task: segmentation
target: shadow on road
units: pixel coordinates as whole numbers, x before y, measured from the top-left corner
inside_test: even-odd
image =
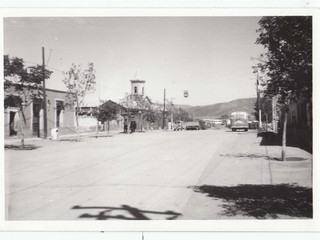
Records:
[[[267,160],[277,160],[275,159],[267,158],[269,157],[265,155],[251,154],[244,154],[238,153],[240,154],[220,154],[220,156],[230,158],[265,158]]]
[[[253,185],[245,184],[247,185],[230,186],[232,187],[222,186],[214,186],[208,185],[190,187],[196,192],[202,193],[214,199],[222,199],[223,201],[222,208],[224,209],[221,215],[228,216],[244,216],[253,217],[259,219],[265,219],[270,218],[275,219],[282,215],[291,217],[308,218],[313,218],[312,195],[312,189],[309,188],[286,184],[272,185]]]
[[[249,158],[253,159],[262,158],[269,161],[282,161],[282,159],[280,158],[272,158],[265,155],[251,154],[220,154],[220,156],[234,159],[235,158]],[[308,160],[308,158],[294,157],[288,157],[287,156],[286,161],[301,161]]]
[[[40,146],[35,145],[31,144],[28,144],[24,145],[23,149],[21,145],[11,145],[5,144],[4,148],[6,149],[15,150],[34,150],[42,147]]]
[[[154,211],[143,210],[129,206],[130,205],[121,205],[121,207],[106,207],[102,206],[90,207],[75,206],[71,208],[74,210],[100,210],[96,215],[87,213],[85,213],[79,216],[79,218],[89,218],[99,220],[117,219],[122,220],[151,220],[151,218],[146,216],[146,214],[158,214],[166,216],[167,214],[166,220],[173,220],[179,218],[177,217],[181,215],[182,214],[171,211],[160,212]],[[117,215],[114,214],[114,211],[121,211],[121,212],[125,211],[126,214],[124,215],[119,214]],[[130,217],[126,216],[130,213]]]
[[[90,138],[104,138],[108,137],[109,138],[114,136],[111,135],[100,135],[96,136],[90,136]]]
[[[81,142],[81,139],[77,140],[76,138],[62,138],[57,141],[65,142],[63,141],[68,142]]]
[[[237,135],[242,134],[255,134],[258,132],[255,130],[251,130],[247,131],[241,130],[233,131],[230,129],[226,130],[225,131],[225,132],[235,134],[239,134]]]
[[[299,130],[295,130],[289,129],[287,132],[286,144],[287,146],[300,148],[312,154],[312,132],[308,131]],[[282,135],[281,133],[277,134],[275,134],[271,132],[263,132],[265,133],[260,133],[259,132],[258,137],[262,137],[262,139],[260,143],[261,146],[282,146]]]

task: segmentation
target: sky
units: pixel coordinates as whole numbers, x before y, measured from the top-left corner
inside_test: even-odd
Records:
[[[66,90],[62,82],[64,72],[69,70],[72,64],[82,64],[85,68],[89,62],[93,62],[96,73],[96,90],[88,95],[85,100],[85,106],[95,106],[99,103],[99,99],[118,101],[131,91],[130,79],[134,79],[138,70],[140,80],[145,80],[145,93],[155,102],[163,102],[164,89],[166,89],[166,98],[176,104],[185,104],[194,106],[212,104],[231,101],[240,98],[256,97],[255,76],[252,72],[252,66],[256,63],[251,59],[259,56],[263,51],[263,47],[254,43],[257,37],[256,31],[260,17],[30,17],[26,18],[18,17],[4,18],[4,53],[12,57],[23,58],[27,67],[42,63],[42,47],[45,47],[45,61],[48,69],[54,72],[46,82],[46,86],[51,89]],[[189,95],[186,99],[183,94],[186,89]]]

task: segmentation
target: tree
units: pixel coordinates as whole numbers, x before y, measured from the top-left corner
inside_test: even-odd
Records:
[[[82,65],[78,65],[72,64],[70,70],[64,73],[65,77],[62,81],[66,86],[67,90],[66,101],[66,106],[70,108],[74,109],[75,113],[76,123],[76,127],[77,141],[79,141],[79,121],[78,119],[80,108],[83,103],[85,97],[88,92],[94,90],[95,80],[95,72],[93,63],[88,63],[88,67],[85,69],[82,68]]]
[[[264,94],[270,97],[277,96],[284,112],[282,140],[282,160],[286,161],[286,139],[287,117],[291,102],[296,102],[300,97],[312,99],[312,17],[308,16],[290,17],[286,16],[280,17],[263,17],[259,22],[260,28],[256,31],[260,34],[256,41],[256,44],[261,44],[265,47],[267,51],[263,56],[266,60],[260,63],[258,67],[261,71],[266,72],[267,78],[267,85]]]
[[[179,121],[191,121],[192,119],[192,117],[190,117],[190,113],[184,109],[183,109],[180,107],[176,108],[175,106],[172,111],[173,111],[173,116],[174,122]]]
[[[36,99],[43,99],[43,91],[42,84],[44,79],[49,79],[52,72],[40,65],[33,66],[29,67],[25,67],[24,60],[16,57],[10,58],[9,55],[4,55],[4,108],[13,107],[17,108],[19,117],[19,128],[21,140],[21,148],[24,148],[24,139],[23,122],[26,126],[26,120],[24,112],[27,106],[28,106]]]
[[[262,96],[264,97],[260,98],[260,107],[262,114],[261,113],[262,117],[261,121],[268,123],[272,118],[272,99],[271,99],[267,96]],[[259,119],[259,115],[258,110],[259,110],[258,101],[255,104],[254,111],[255,109],[254,115],[256,119]]]
[[[108,124],[108,133],[109,131],[109,122],[116,119],[122,107],[116,103],[109,100],[100,105],[94,115],[97,119],[99,121],[104,124],[105,123],[107,122]]]

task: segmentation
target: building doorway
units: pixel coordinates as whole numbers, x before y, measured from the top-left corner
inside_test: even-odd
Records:
[[[15,130],[16,126],[15,125],[15,121],[16,111],[10,111],[9,130],[9,136],[15,136],[17,135],[17,131]]]
[[[33,115],[32,122],[33,120],[32,126],[33,132],[33,136],[40,137],[40,116],[41,104],[41,100],[39,99],[34,99],[33,104]]]
[[[64,102],[61,100],[56,100],[56,126],[57,128],[62,127],[63,123],[63,118]]]

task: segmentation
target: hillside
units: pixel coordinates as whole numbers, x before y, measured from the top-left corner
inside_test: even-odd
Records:
[[[181,104],[174,104],[175,109],[176,108],[188,109],[194,106],[191,105]]]
[[[254,107],[256,102],[256,98],[245,98],[243,99],[237,99],[229,102],[219,103],[211,105],[201,106],[197,106],[186,108],[184,109],[187,110],[191,115],[192,113],[194,118],[217,118],[222,116],[223,115],[228,114],[228,115],[236,111],[242,111],[250,113],[254,113]]]

